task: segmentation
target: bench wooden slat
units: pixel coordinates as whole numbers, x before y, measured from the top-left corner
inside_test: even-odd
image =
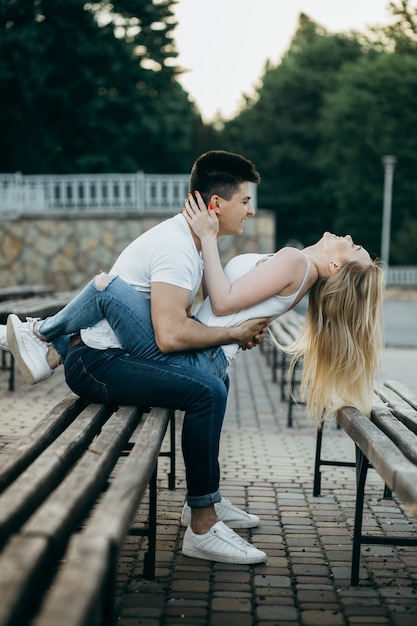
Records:
[[[59,546],[66,538],[72,527],[79,523],[81,517],[93,501],[99,491],[104,488],[111,472],[115,466],[141,416],[141,411],[135,407],[126,407],[114,413],[104,425],[102,429],[73,469],[43,504],[34,514],[21,530],[22,534],[41,535],[50,537]]]
[[[414,433],[417,434],[417,415],[416,410],[411,407],[405,400],[401,398],[392,390],[384,385],[382,388],[378,388],[377,392],[378,394],[378,399],[381,400],[386,406],[388,405],[395,417]],[[377,400],[375,405],[379,405]]]
[[[72,396],[63,400],[50,411],[27,436],[17,441],[6,445],[2,450],[0,457],[0,493],[51,443],[73,420],[86,405],[85,401],[76,396]]]
[[[283,325],[279,322],[280,318],[271,322],[270,326],[273,336],[278,342],[280,344],[285,347],[291,343],[292,343],[293,339],[290,333],[285,329]]]
[[[396,475],[394,485],[393,491],[415,517],[417,517],[417,504],[416,497],[417,475],[417,471],[416,467],[411,465]]]
[[[415,434],[411,431],[389,411],[387,411],[385,407],[374,406],[372,413],[372,420],[396,445],[405,456],[414,463],[417,464],[417,440]]]
[[[121,538],[126,535],[132,516],[138,505],[141,497],[141,493],[146,489],[158,458],[159,450],[153,445],[154,441],[162,440],[166,432],[170,417],[169,409],[153,408],[145,420],[140,422],[136,434],[137,440],[123,467],[114,481],[118,488],[109,490],[104,496],[102,505],[94,512],[88,528],[89,533],[107,536],[116,542],[120,542]],[[114,510],[118,510],[118,515],[114,516]]]
[[[313,492],[315,496],[320,495],[320,466],[325,465],[352,465],[356,467],[357,485],[352,552],[351,583],[354,587],[359,582],[360,550],[362,544],[409,545],[417,546],[417,540],[414,536],[409,537],[363,533],[363,512],[366,478],[369,467],[374,468],[385,483],[384,497],[390,498],[393,492],[412,514],[417,517],[417,398],[416,394],[396,381],[387,381],[383,386],[378,385],[374,392],[372,411],[370,419],[353,407],[344,407],[337,412],[336,417],[338,423],[350,437],[356,446],[356,463],[341,462],[337,460],[322,460],[321,455],[323,428],[318,429],[317,434]]]
[[[79,457],[88,444],[98,432],[112,411],[112,409],[103,405],[92,404],[83,410],[76,420],[45,450],[38,457],[0,496],[0,544],[2,544],[9,533],[17,526],[23,523],[39,504],[57,485],[70,467]]]
[[[170,419],[174,419],[174,411],[166,409],[146,409],[128,406],[118,408],[85,402],[73,396],[55,407],[24,439],[9,446],[0,457],[0,476],[6,486],[0,496],[0,541],[3,545],[0,554],[0,626],[15,626],[32,622],[41,597],[51,593],[50,577],[60,571],[60,561],[71,563],[71,553],[79,547],[79,559],[72,571],[70,566],[64,582],[69,601],[62,608],[64,617],[50,623],[68,624],[66,615],[71,605],[84,606],[83,612],[90,612],[99,598],[111,605],[114,594],[116,560],[133,520],[136,510],[149,484],[149,522],[134,531],[148,538],[148,552],[145,559],[144,576],[152,578],[155,573],[156,507],[157,495],[156,474],[157,462]],[[171,472],[173,468],[175,431],[171,425],[171,452]],[[60,579],[59,574],[52,583],[53,590]],[[91,621],[79,622],[89,626]]]
[[[337,413],[337,421],[358,446],[391,490],[398,494],[404,503],[414,514],[417,510],[417,467],[403,455],[394,442],[371,421],[357,410],[351,407],[345,407]]]
[[[52,286],[39,284],[37,285],[15,285],[7,287],[0,288],[0,302],[12,299],[21,298],[27,298],[37,296],[43,296],[51,294],[54,290]]]
[[[52,588],[46,602],[42,605],[41,610],[32,622],[30,626],[75,626],[81,624],[88,626],[93,622],[93,616],[104,585],[113,577],[112,569],[114,561],[111,545],[108,538],[97,535],[88,537],[84,536],[73,536],[69,547],[70,561],[65,561],[65,578]],[[83,572],[82,581],[82,593],[74,594],[74,590],[80,590],[80,573]],[[108,613],[105,620],[108,625],[115,623]],[[111,593],[109,593],[110,604],[111,606]]]
[[[27,317],[37,317],[44,318],[53,315],[62,308],[79,293],[79,290],[60,292],[50,296],[43,296],[0,302],[0,323],[5,325],[9,314],[14,313],[18,315],[23,320]]]
[[[125,407],[110,417],[107,423],[73,470],[35,513],[21,530],[6,547],[6,557],[0,556],[0,569],[5,572],[11,563],[19,562],[19,573],[4,581],[2,588],[6,595],[10,614],[18,598],[24,603],[26,599],[25,593],[34,594],[30,586],[36,584],[36,576],[40,579],[59,557],[67,542],[72,531],[81,521],[104,488],[108,479],[140,418],[141,412],[136,407]],[[31,549],[24,553],[22,546],[30,545],[29,538],[44,538],[43,543],[36,542],[36,554]]]
[[[394,391],[401,397],[413,408],[417,411],[417,394],[412,391],[397,381],[385,381],[383,384]]]
[[[135,445],[100,504],[93,513],[85,529],[78,535],[73,537],[65,558],[65,562],[58,573],[51,591],[43,604],[41,613],[32,626],[76,626],[89,623],[92,608],[96,605],[100,593],[108,582],[109,573],[114,569],[119,547],[130,526],[131,520],[150,479],[154,469],[158,454],[158,450],[150,444],[156,440],[162,441],[170,419],[170,410],[155,408],[139,424],[132,438],[137,438]],[[74,602],[70,599],[82,597],[82,601]],[[109,563],[109,569],[103,568],[105,562]]]
[[[283,327],[287,330],[293,338],[297,337],[305,320],[305,317],[293,310],[291,310],[279,318],[282,322]]]
[[[289,367],[293,357],[284,350],[294,342],[298,336],[306,318],[295,310],[291,310],[272,321],[270,325],[270,331],[273,338],[275,338],[278,344],[273,347],[272,355],[272,359],[269,359],[272,370],[272,380],[279,383],[281,401],[288,400],[287,415],[287,427],[292,427],[293,423],[293,407],[296,405],[305,405],[304,401],[300,398],[296,400],[294,394],[295,390],[301,383],[301,374],[303,366],[303,360],[299,359],[295,365],[289,377]],[[280,377],[279,382],[277,374],[280,369]]]
[[[30,595],[32,588],[38,588],[39,583],[38,570],[43,570],[47,551],[47,539],[40,537],[12,537],[4,549],[1,555],[0,578],[1,599],[0,604],[0,625],[5,626],[17,626],[22,623],[21,618],[22,614],[25,609],[25,599]],[[26,570],[28,560],[33,564],[28,576]]]

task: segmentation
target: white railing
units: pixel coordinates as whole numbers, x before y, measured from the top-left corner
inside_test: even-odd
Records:
[[[138,173],[134,174],[88,174],[66,175],[27,175],[17,174],[0,174],[0,219],[52,213],[66,214],[78,212],[91,213],[125,212],[144,213],[157,212],[165,214],[180,211],[188,190],[189,175],[166,175]]]
[[[57,214],[64,215],[72,215],[76,213],[90,214],[123,212],[143,214],[150,213],[172,214],[181,210],[188,191],[189,174],[180,175],[146,174],[140,172],[132,174],[85,174],[63,175],[44,175],[0,174],[0,219],[15,219],[19,217]],[[251,184],[251,194],[253,203],[256,208],[257,188],[256,184]]]
[[[390,267],[385,270],[386,282],[386,286],[410,287],[417,288],[417,267],[413,266],[401,266],[395,267]]]

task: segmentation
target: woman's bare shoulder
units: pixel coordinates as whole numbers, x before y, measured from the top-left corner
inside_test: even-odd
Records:
[[[289,263],[305,267],[308,261],[306,256],[303,251],[297,248],[288,246],[289,247],[284,247],[277,251],[271,258],[276,260],[278,263],[285,262],[291,262]]]

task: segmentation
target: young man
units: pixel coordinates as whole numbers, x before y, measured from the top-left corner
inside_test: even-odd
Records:
[[[206,358],[208,348],[213,348],[210,357],[213,361],[224,358],[224,353],[217,346],[234,343],[244,346],[261,332],[265,320],[250,320],[234,328],[207,327],[192,318],[191,307],[201,282],[203,270],[200,241],[191,230],[183,216],[179,214],[154,227],[133,241],[121,254],[108,275],[101,275],[94,280],[98,290],[105,290],[117,274],[143,294],[143,322],[133,332],[140,332],[143,339],[139,354],[130,354],[121,349],[120,342],[105,319],[81,332],[81,337],[74,338],[65,361],[67,383],[75,393],[94,401],[115,404],[166,406],[185,411],[182,441],[187,483],[187,504],[183,512],[183,523],[191,521],[184,538],[183,553],[189,556],[222,562],[241,563],[265,562],[267,555],[245,541],[225,525],[224,520],[234,527],[254,527],[260,520],[238,509],[222,498],[219,489],[220,472],[218,461],[219,441],[227,400],[228,382],[188,364],[178,366],[178,352],[195,352],[195,359]],[[250,201],[249,182],[259,184],[261,178],[252,163],[240,155],[222,151],[210,151],[197,158],[191,171],[190,192],[200,192],[206,204],[217,213],[220,225],[218,235],[242,235],[245,221],[256,213]],[[19,365],[30,368],[26,355],[33,356],[34,333],[13,316],[9,323],[9,343]],[[56,339],[60,320],[60,313],[37,326],[36,331],[46,340]],[[66,351],[59,348],[62,344],[54,343],[64,358]]]

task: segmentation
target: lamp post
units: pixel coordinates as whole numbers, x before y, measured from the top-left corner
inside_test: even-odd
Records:
[[[394,168],[397,160],[395,156],[391,155],[384,155],[382,158],[382,162],[384,166],[384,184],[383,207],[382,232],[381,243],[381,261],[385,268],[388,268],[389,264],[389,253],[390,241],[391,219],[392,192]]]

